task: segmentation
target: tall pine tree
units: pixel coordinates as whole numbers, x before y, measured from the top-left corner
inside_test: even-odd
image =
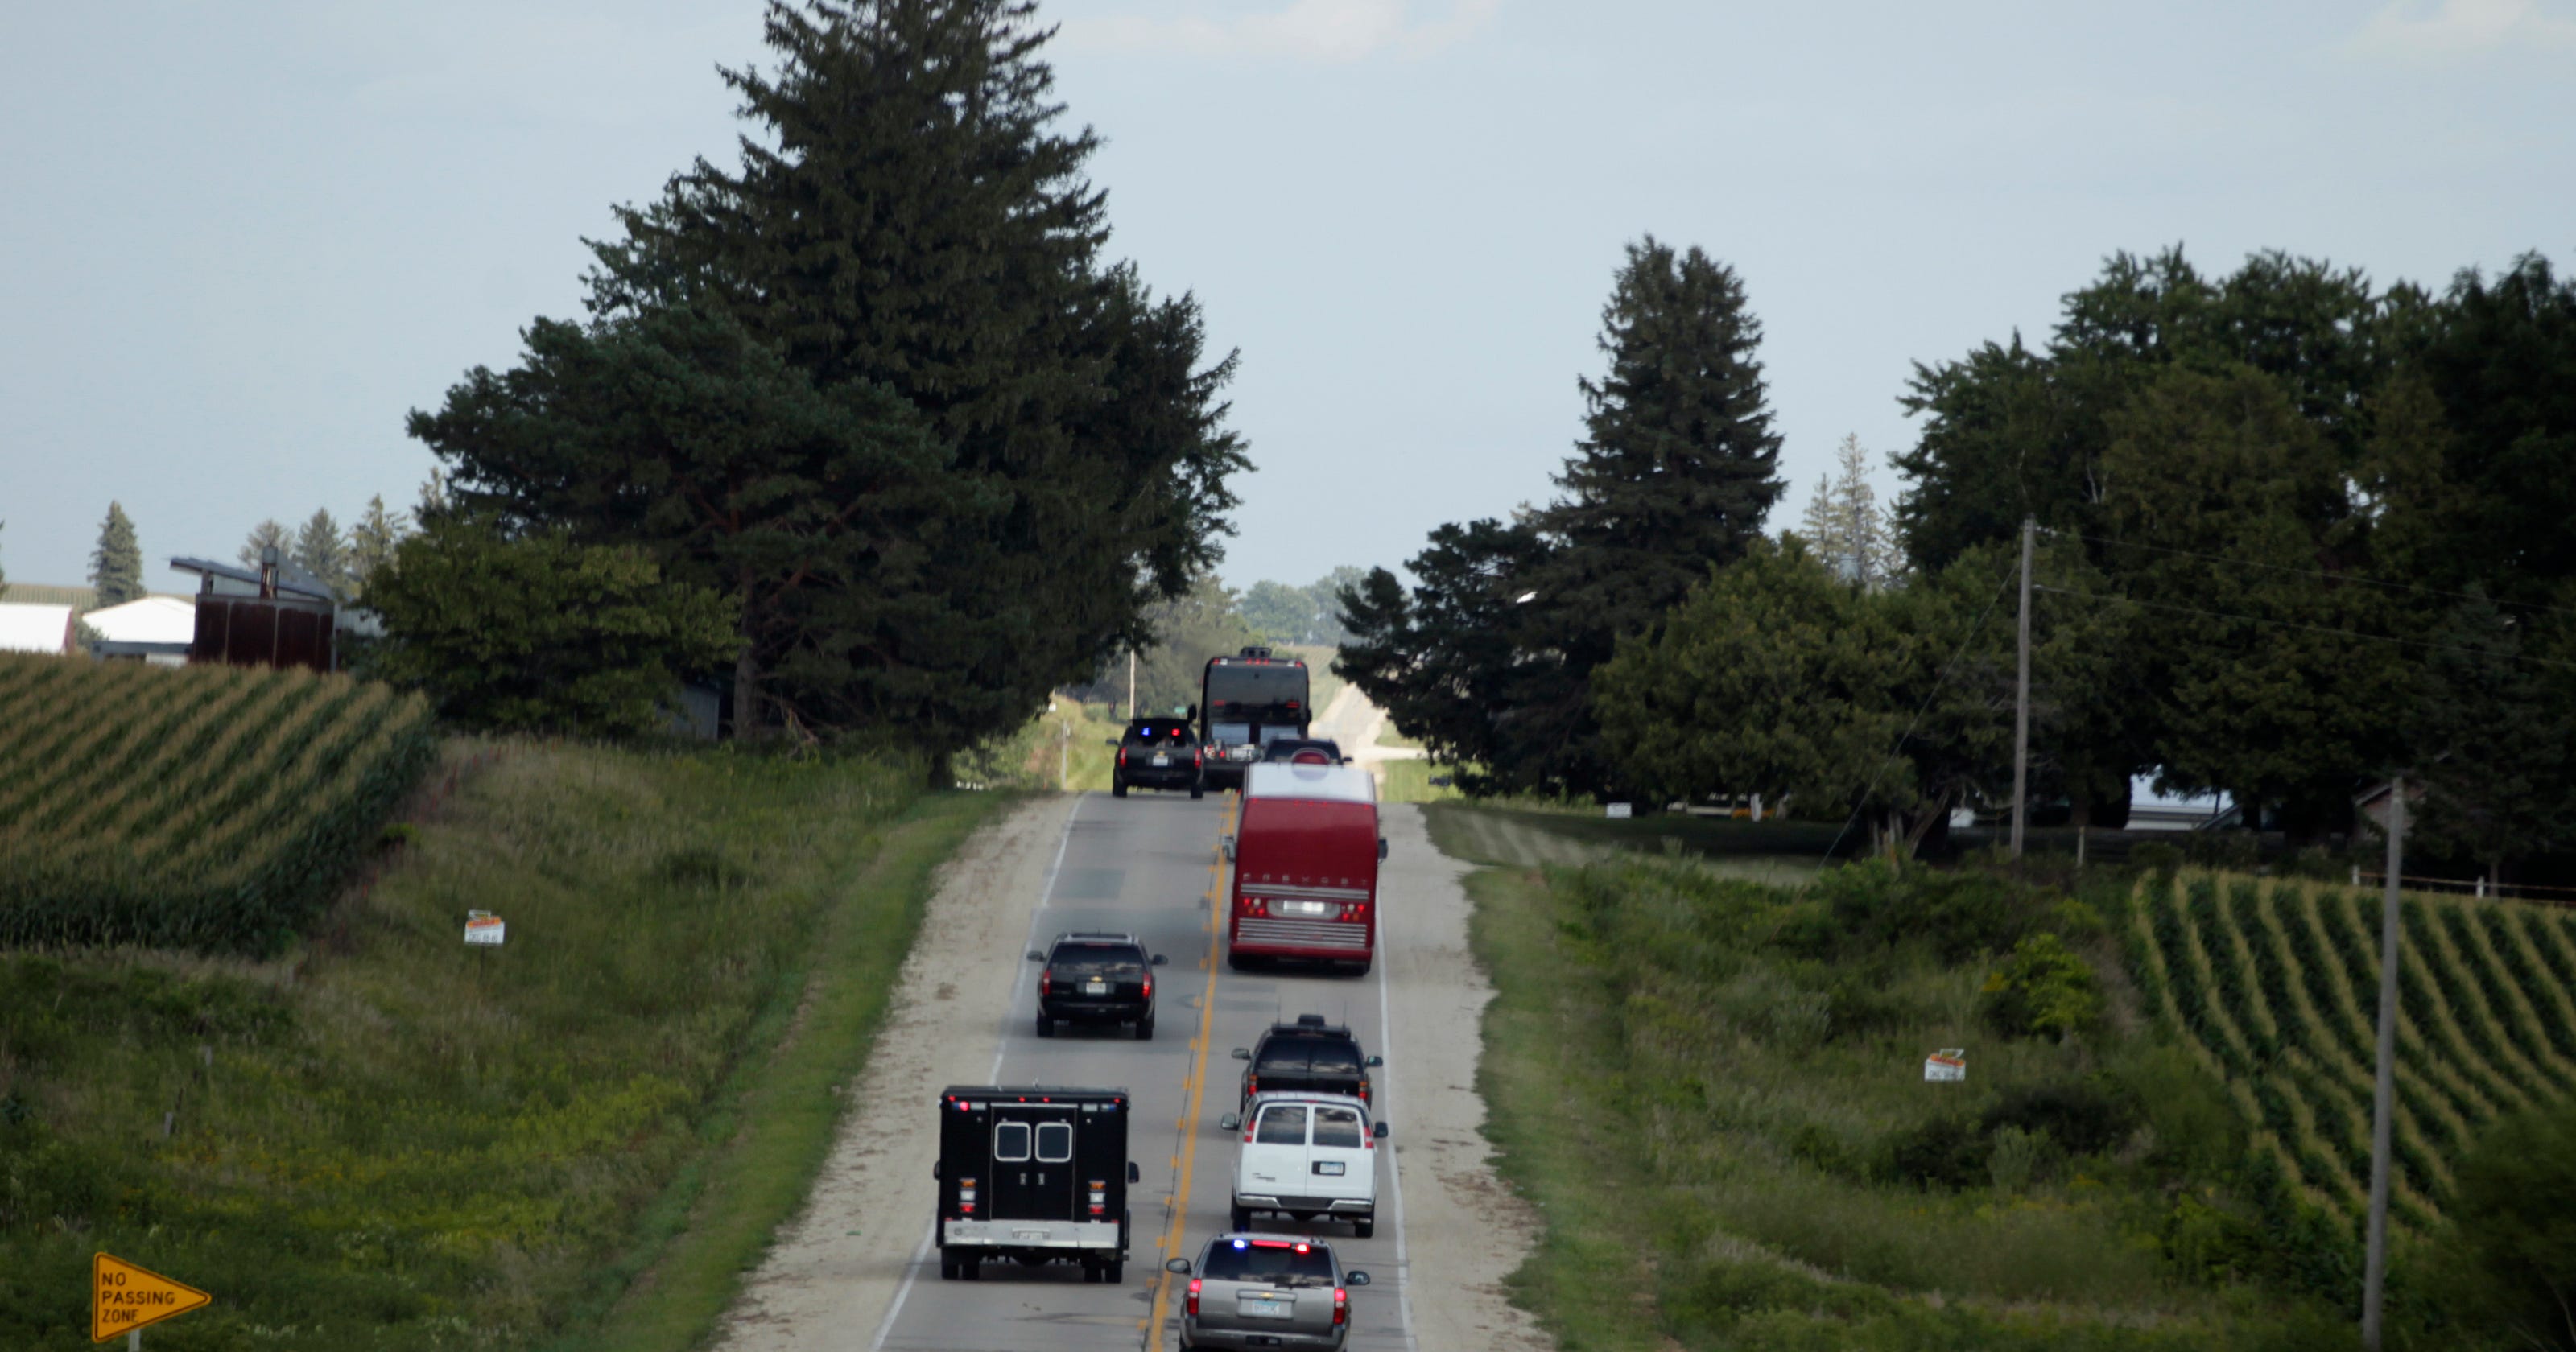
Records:
[[[367,509],[349,533],[348,563],[352,592],[362,592],[378,571],[391,564],[400,543],[408,531],[407,513],[389,512],[380,494],[371,497]]]
[[[1557,480],[1562,496],[1532,523],[1552,548],[1528,578],[1533,620],[1553,640],[1534,649],[1517,731],[1514,778],[1529,788],[1600,794],[1615,790],[1591,701],[1591,675],[1625,639],[1646,636],[1709,570],[1740,558],[1784,488],[1775,470],[1779,447],[1757,351],[1762,330],[1735,272],[1694,247],[1681,252],[1649,236],[1630,246],[1603,314],[1599,345],[1610,365],[1599,382],[1583,378],[1587,434]]]
[[[1869,476],[1868,454],[1851,433],[1835,449],[1836,472],[1820,479],[1799,527],[1812,552],[1838,577],[1867,591],[1882,591],[1896,584],[1904,572],[1904,559],[1891,512],[1879,503]]]
[[[315,580],[344,596],[350,592],[349,545],[336,521],[326,508],[318,508],[297,532],[291,552],[292,561]]]
[[[673,178],[659,201],[622,212],[623,238],[594,245],[593,323],[626,325],[680,306],[722,316],[833,400],[892,396],[948,456],[946,494],[976,507],[913,529],[901,541],[922,595],[940,603],[886,635],[867,614],[838,615],[849,594],[805,587],[796,646],[746,649],[770,689],[811,726],[878,726],[889,715],[869,690],[884,675],[913,688],[915,709],[887,730],[940,753],[1025,719],[1055,684],[1087,678],[1106,657],[1149,639],[1145,607],[1179,595],[1221,555],[1231,473],[1246,464],[1219,397],[1233,358],[1206,363],[1196,301],[1152,296],[1130,269],[1105,264],[1103,196],[1082,177],[1096,138],[1061,129],[1034,5],[1024,0],[851,0],[769,8],[765,29],[775,66],[724,71],[754,127],[733,170],[701,161]],[[455,463],[459,502],[516,496],[515,471],[459,441],[431,442]],[[675,545],[641,535],[671,562]]]
[[[119,503],[112,501],[93,555],[89,579],[97,595],[97,605],[102,608],[119,605],[144,597],[147,593],[143,578],[142,558],[135,527]]]
[[[294,542],[288,528],[273,518],[264,520],[252,529],[237,555],[238,560],[244,567],[256,570],[262,566],[266,552],[274,548],[281,562],[290,561]]]

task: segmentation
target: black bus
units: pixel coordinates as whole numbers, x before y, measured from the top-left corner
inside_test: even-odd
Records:
[[[1265,743],[1281,736],[1305,736],[1312,718],[1309,672],[1302,659],[1275,657],[1269,647],[1244,647],[1238,655],[1212,657],[1205,666],[1198,714],[1205,761],[1205,782],[1211,787],[1241,788],[1246,766],[1259,760]]]

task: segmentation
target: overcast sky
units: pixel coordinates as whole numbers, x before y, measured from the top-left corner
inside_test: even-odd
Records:
[[[1581,425],[1577,375],[1598,372],[1597,319],[1623,244],[1648,231],[1737,267],[1758,316],[1791,488],[1772,524],[1790,523],[1846,432],[1883,455],[1912,436],[1897,402],[1913,360],[1948,358],[2017,327],[2037,335],[2107,253],[2181,242],[2212,271],[2271,246],[2430,283],[2531,250],[2576,260],[2576,0],[2265,0],[2265,4],[1769,3],[1669,0],[1053,0],[1061,97],[1107,140],[1092,172],[1109,193],[1114,247],[1159,288],[1199,294],[1216,350],[1242,349],[1233,415],[1255,458],[1225,579],[1306,582],[1343,563],[1400,565],[1434,526],[1542,499]],[[230,556],[256,521],[411,502],[432,461],[401,429],[473,364],[508,365],[531,316],[575,316],[588,236],[699,153],[729,161],[736,122],[712,66],[762,56],[753,0],[454,0],[438,5],[26,1],[0,6],[0,564],[18,582],[77,583],[111,498],[137,521],[155,588],[181,584],[161,563],[179,552]]]

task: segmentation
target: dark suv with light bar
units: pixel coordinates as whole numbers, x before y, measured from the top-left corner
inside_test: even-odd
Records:
[[[1193,799],[1204,796],[1203,754],[1199,740],[1185,719],[1139,719],[1131,722],[1120,739],[1112,743],[1117,749],[1112,779],[1112,796],[1125,797],[1130,786],[1169,791],[1186,790]]]

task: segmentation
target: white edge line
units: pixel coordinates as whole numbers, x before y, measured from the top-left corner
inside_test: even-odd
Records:
[[[1410,1299],[1410,1274],[1404,1208],[1397,1153],[1393,1140],[1385,1154],[1393,1196],[1396,1231],[1397,1290],[1401,1325],[1406,1348],[1418,1352]],[[1387,976],[1392,959],[1385,925],[1379,925],[1378,990],[1381,1020],[1379,1034],[1383,1046],[1392,1051],[1394,1045]],[[1386,1091],[1380,1099],[1382,1112],[1390,1103],[1394,1066],[1388,1066]],[[1383,918],[1383,882],[1382,877],[1380,914]]]
[[[932,1246],[937,1231],[935,1218],[912,1254],[892,1304],[879,1325],[869,1346],[873,1352],[883,1349]],[[1073,825],[1083,799],[1077,796],[1072,809],[1068,812],[1056,854],[1049,869],[1029,925],[1029,943],[1033,943],[1066,854]],[[1024,964],[1014,963],[1015,976],[1005,1028],[997,1035],[997,1048],[993,1064],[985,1080],[994,1084],[1006,1056],[1009,1017],[1016,1017],[1020,989],[1025,979]]]

